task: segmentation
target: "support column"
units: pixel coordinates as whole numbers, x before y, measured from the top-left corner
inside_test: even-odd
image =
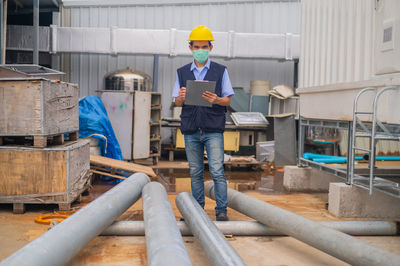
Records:
[[[0,64],[3,64],[4,61],[3,50],[5,50],[4,39],[5,39],[4,24],[4,4],[3,0],[0,0]]]
[[[154,55],[153,66],[153,91],[156,92],[158,91],[158,79],[159,59],[159,55],[157,54]]]
[[[33,0],[33,64],[39,64],[39,0]]]

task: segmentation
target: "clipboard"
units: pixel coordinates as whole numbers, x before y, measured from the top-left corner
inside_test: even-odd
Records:
[[[186,95],[184,104],[187,105],[191,105],[208,107],[212,107],[212,104],[203,98],[202,95],[205,91],[209,91],[213,93],[215,93],[216,82],[214,81],[203,81],[187,80],[186,85]]]

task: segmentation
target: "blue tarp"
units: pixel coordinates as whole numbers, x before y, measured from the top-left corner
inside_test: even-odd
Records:
[[[109,119],[105,108],[100,98],[96,96],[89,96],[84,98],[79,101],[79,137],[83,138],[91,136],[91,137],[99,139],[101,144],[101,150],[102,156],[119,160],[123,160],[121,150],[117,139],[115,135]],[[100,136],[92,135],[94,134],[103,135],[107,141],[107,145],[104,138]]]

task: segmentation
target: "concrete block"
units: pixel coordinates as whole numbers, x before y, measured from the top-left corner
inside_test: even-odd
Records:
[[[334,182],[340,182],[344,180],[331,174],[309,167],[305,167],[301,168],[297,166],[284,166],[284,172],[283,185],[285,189],[291,192],[329,192],[329,183]]]
[[[374,190],[372,195],[369,195],[369,191],[367,189],[355,186],[348,185],[344,183],[331,183],[329,189],[329,196],[328,203],[329,201],[328,211],[332,214],[340,218],[374,218],[396,220],[400,220],[400,199],[386,194],[380,191]]]

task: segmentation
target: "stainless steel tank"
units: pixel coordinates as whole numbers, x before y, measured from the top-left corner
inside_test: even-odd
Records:
[[[126,68],[127,69],[118,70],[108,73],[105,77],[105,90],[117,90],[134,91],[132,90],[139,91],[152,91],[152,80],[150,76],[143,72]]]

